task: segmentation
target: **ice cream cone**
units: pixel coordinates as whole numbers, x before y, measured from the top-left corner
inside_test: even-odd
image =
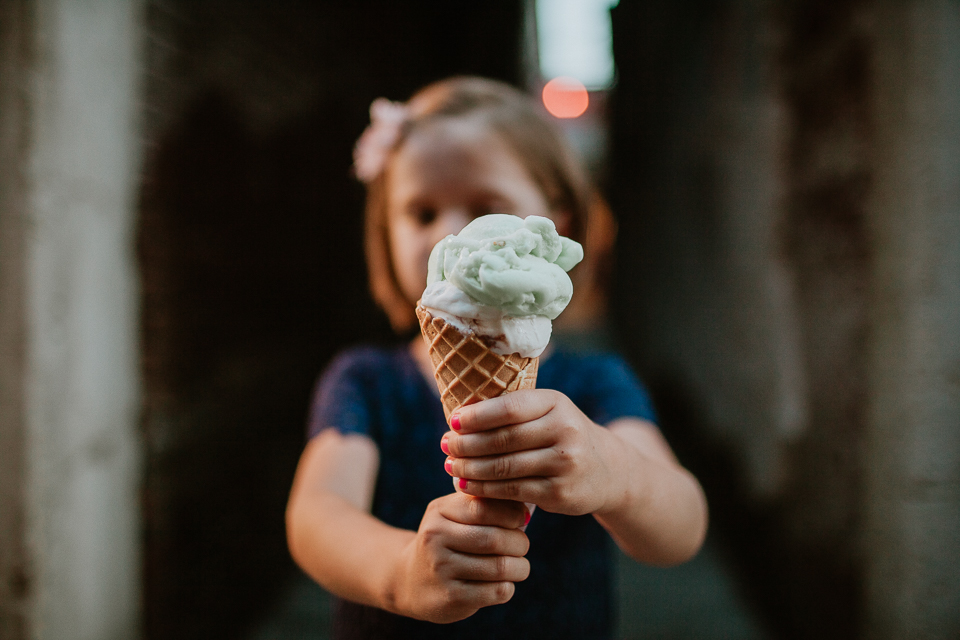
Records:
[[[539,357],[523,357],[518,354],[502,355],[491,350],[479,335],[463,332],[440,317],[435,317],[418,303],[416,310],[423,336],[435,369],[435,376],[447,420],[454,411],[460,407],[518,390],[535,388],[539,363]]]
[[[540,356],[548,345],[553,321],[571,300],[573,286],[567,272],[583,259],[581,244],[558,235],[554,222],[546,217],[532,215],[525,217],[491,213],[473,220],[456,235],[450,235],[435,244],[428,261],[427,284],[416,311],[432,363],[447,422],[455,411],[464,406],[518,390],[535,388]],[[536,507],[531,503],[526,503],[528,516]],[[448,323],[445,318],[458,318],[456,324]]]

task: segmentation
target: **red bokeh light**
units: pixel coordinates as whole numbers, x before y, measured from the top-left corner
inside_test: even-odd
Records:
[[[585,112],[589,103],[589,95],[583,84],[574,78],[561,76],[553,79],[546,83],[542,92],[543,103],[549,113],[558,118],[577,118]]]

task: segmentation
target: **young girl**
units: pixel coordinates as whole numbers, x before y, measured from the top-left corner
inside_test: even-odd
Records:
[[[613,355],[576,355],[557,348],[542,355],[537,388],[465,407],[445,421],[428,354],[419,333],[407,344],[397,349],[357,348],[342,353],[320,379],[309,423],[310,440],[301,458],[287,506],[289,551],[303,570],[336,596],[335,636],[342,638],[607,638],[614,628],[610,538],[633,559],[667,566],[690,559],[701,546],[706,530],[706,503],[697,479],[680,466],[656,426],[648,397],[624,361]],[[371,124],[357,146],[356,171],[368,187],[366,240],[372,292],[400,333],[415,327],[414,307],[425,286],[428,256],[434,244],[478,216],[491,213],[549,216],[562,234],[584,243],[589,261],[594,196],[559,134],[524,94],[501,83],[477,78],[455,78],[426,87],[405,104],[374,102]],[[574,269],[575,299],[591,288],[589,263]],[[523,502],[539,506],[532,519]]]

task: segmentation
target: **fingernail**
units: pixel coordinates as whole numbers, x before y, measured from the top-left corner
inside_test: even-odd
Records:
[[[447,473],[451,475],[452,475],[452,461],[449,457],[444,463],[444,467]]]
[[[528,525],[531,519],[532,515],[529,509],[525,507],[525,517],[524,526]]]
[[[461,427],[460,426],[460,417],[458,413],[451,414],[450,423],[451,428],[455,431],[459,431]]]
[[[458,478],[457,480],[459,489],[463,490],[466,489],[467,485],[467,480],[463,478]]]
[[[442,438],[441,443],[440,445],[442,450],[445,454],[450,455],[450,454],[446,438]]]

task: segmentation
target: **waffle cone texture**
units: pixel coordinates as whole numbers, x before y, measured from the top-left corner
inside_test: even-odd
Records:
[[[525,358],[518,354],[502,355],[491,350],[479,335],[471,333],[464,333],[441,318],[433,316],[418,303],[416,310],[422,333],[435,369],[435,376],[443,405],[445,415],[448,421],[452,413],[460,407],[522,389],[535,389],[539,363],[539,357]]]

